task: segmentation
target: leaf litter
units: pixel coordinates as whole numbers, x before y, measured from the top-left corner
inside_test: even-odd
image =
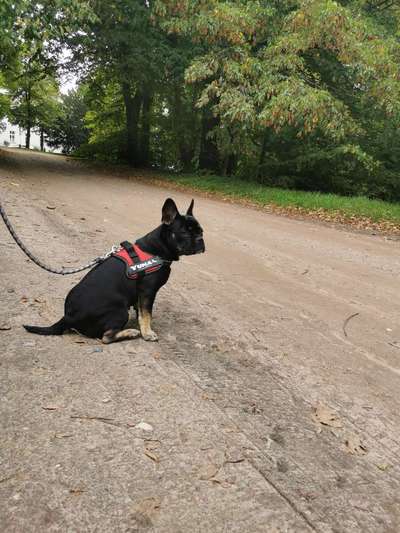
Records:
[[[325,426],[336,428],[342,428],[343,425],[336,412],[332,409],[321,404],[315,408],[313,415],[313,419],[317,422]]]
[[[365,445],[359,436],[355,434],[352,434],[347,436],[346,441],[345,439],[346,450],[349,454],[356,455],[365,455],[368,451]]]

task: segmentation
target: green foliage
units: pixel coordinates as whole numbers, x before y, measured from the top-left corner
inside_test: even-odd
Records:
[[[0,121],[8,114],[10,107],[10,99],[3,76],[2,76],[0,72]]]
[[[88,11],[86,4],[77,0],[44,0],[39,3],[18,0],[14,2],[0,2],[0,48],[3,52],[0,58],[0,74],[4,79],[11,99],[10,119],[21,127],[27,130],[26,147],[29,147],[31,130],[37,127],[42,133],[54,119],[57,112],[58,85],[56,79],[58,68],[57,55],[61,50],[64,34],[74,26],[74,20],[78,14]]]
[[[116,131],[116,132],[108,134],[106,138],[96,140],[88,143],[84,143],[81,145],[73,152],[75,156],[87,159],[93,159],[109,163],[117,163],[125,161],[125,136],[123,131],[121,132]]]
[[[45,0],[39,4],[18,0],[12,6],[2,7],[0,22],[0,66],[13,92],[14,106],[19,97],[20,112],[34,124],[42,122],[52,142],[62,143],[68,152],[80,145],[79,154],[116,161],[122,159],[136,166],[153,166],[218,173],[250,179],[259,183],[307,190],[332,191],[345,195],[361,194],[395,201],[400,199],[400,117],[399,32],[400,10],[398,2],[379,0],[115,0],[110,3],[99,0]],[[58,106],[55,121],[52,106],[28,105],[27,99],[35,99],[41,83],[54,77],[62,62],[54,60],[68,47],[73,58],[67,64],[82,77],[85,91]]]
[[[68,154],[76,150],[88,140],[89,133],[85,123],[85,116],[87,112],[87,107],[85,101],[85,92],[83,87],[82,89],[70,91],[67,95],[62,95],[58,102],[53,114],[47,117],[43,127],[46,135],[46,141],[49,146],[56,148],[61,148],[64,153]]]
[[[10,97],[11,101],[10,110],[8,114],[11,121],[27,131],[26,147],[29,148],[30,133],[33,128],[43,131],[50,125],[56,116],[58,104],[57,100],[58,96],[58,85],[51,77],[36,79],[31,78],[30,75],[25,75],[18,80],[18,86],[16,82],[10,85]]]
[[[294,187],[321,190],[332,190],[345,194],[363,193],[379,197],[400,199],[400,186],[392,162],[382,152],[382,125],[393,132],[398,130],[400,111],[399,45],[382,7],[395,8],[384,2],[336,2],[332,0],[306,0],[301,2],[225,1],[158,0],[157,7],[166,31],[191,36],[192,40],[203,45],[205,51],[196,57],[186,72],[186,82],[197,87],[200,95],[197,101],[197,108],[211,108],[217,119],[217,129],[212,133],[222,153],[236,154],[236,173],[243,175],[249,174],[271,184],[283,179]]]

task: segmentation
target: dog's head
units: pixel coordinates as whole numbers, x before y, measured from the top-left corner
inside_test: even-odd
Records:
[[[176,250],[179,255],[191,255],[205,252],[205,246],[203,238],[203,231],[199,223],[193,215],[193,209],[194,201],[193,199],[185,215],[180,214],[173,199],[168,198],[165,202],[162,209],[162,222],[168,233],[168,239],[170,243]]]

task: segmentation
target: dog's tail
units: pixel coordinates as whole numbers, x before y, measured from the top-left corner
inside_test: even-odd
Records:
[[[41,335],[62,335],[68,327],[66,324],[65,318],[64,317],[56,323],[51,326],[47,327],[43,327],[26,325],[23,326],[28,332]]]

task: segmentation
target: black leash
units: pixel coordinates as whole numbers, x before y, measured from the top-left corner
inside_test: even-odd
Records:
[[[83,266],[77,268],[65,269],[66,268],[59,269],[55,269],[46,265],[31,253],[17,235],[0,202],[0,214],[3,220],[11,235],[16,243],[25,254],[37,265],[43,269],[51,273],[62,275],[68,275],[77,273],[90,268],[104,261],[114,253],[120,247],[113,246],[111,250],[102,256],[96,258],[87,264]]]

